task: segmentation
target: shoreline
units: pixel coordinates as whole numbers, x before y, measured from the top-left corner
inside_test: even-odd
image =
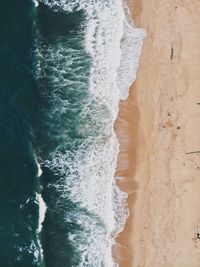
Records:
[[[198,226],[200,230],[200,199],[199,195],[200,181],[200,163],[199,154],[194,152],[200,150],[200,125],[199,121],[200,115],[199,103],[200,99],[200,68],[199,61],[200,49],[199,45],[200,41],[200,3],[193,1],[172,2],[168,0],[164,3],[154,0],[135,0],[128,3],[131,9],[135,26],[147,30],[147,35],[144,40],[137,73],[137,78],[131,87],[128,99],[120,102],[118,117],[115,124],[115,129],[120,145],[120,150],[116,172],[116,176],[124,176],[123,180],[117,183],[121,190],[130,193],[127,202],[130,214],[123,231],[116,238],[117,243],[113,247],[113,257],[120,267],[161,267],[184,267],[189,266],[198,267],[200,261],[199,240],[195,239]]]
[[[115,122],[114,128],[120,145],[115,176],[117,186],[124,192],[128,193],[127,202],[127,207],[129,211],[129,215],[127,219],[123,231],[115,238],[116,244],[112,247],[114,260],[121,266],[132,267],[131,263],[133,260],[133,246],[132,241],[128,236],[133,234],[133,208],[135,203],[137,192],[138,186],[136,182],[133,178],[136,171],[137,159],[138,126],[139,120],[139,112],[137,102],[137,92],[134,84],[130,87],[128,99],[120,101],[119,107],[119,111],[118,116]],[[120,179],[116,178],[120,177]]]
[[[115,243],[112,248],[112,252],[114,260],[120,267],[133,267],[134,253],[133,255],[134,246],[132,238],[134,231],[134,208],[137,197],[138,184],[134,178],[136,174],[138,162],[138,144],[141,138],[139,131],[140,131],[139,126],[140,115],[138,99],[137,94],[138,94],[136,85],[137,79],[137,74],[136,79],[130,87],[129,90],[129,94],[126,100],[121,100],[119,104],[119,111],[114,126],[114,130],[116,134],[119,144],[119,152],[117,160],[117,165],[115,175],[116,183],[119,188],[124,192],[128,194],[127,199],[127,206],[129,213],[128,217],[124,226],[124,229],[119,233],[115,239]],[[136,28],[140,28],[137,24],[137,17],[141,12],[141,5],[137,5],[134,13],[133,10],[132,2],[126,1],[128,5],[130,12],[132,15],[134,24]],[[140,59],[142,54],[143,46],[142,47],[137,72],[140,66]],[[144,43],[146,37],[144,37],[143,42]]]

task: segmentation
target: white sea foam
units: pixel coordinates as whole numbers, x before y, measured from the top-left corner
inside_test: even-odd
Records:
[[[41,194],[37,193],[36,194],[36,203],[38,204],[39,208],[39,214],[38,227],[37,231],[38,237],[38,242],[39,250],[38,252],[42,259],[43,259],[43,250],[41,242],[39,235],[41,233],[42,229],[42,225],[45,219],[45,216],[47,208],[46,204],[43,199]],[[36,161],[38,169],[38,175],[37,173],[38,179],[42,174],[42,172],[41,165]],[[36,251],[34,255],[36,258]],[[38,256],[37,257],[38,259]]]
[[[42,174],[42,170],[40,165],[37,161],[38,172],[37,176],[38,175],[39,178]]]
[[[39,208],[39,217],[38,228],[38,232],[41,232],[42,228],[42,224],[45,218],[45,216],[47,208],[45,203],[43,199],[41,194],[40,193],[36,193],[36,203],[38,204]],[[38,175],[38,179],[42,174],[42,172],[41,165],[37,162],[37,158],[36,161],[38,170],[37,177]]]
[[[39,6],[39,2],[37,0],[33,0],[33,2],[36,8],[37,7]]]
[[[45,203],[41,195],[41,194],[36,193],[36,197],[37,203],[39,206],[39,215],[38,230],[37,229],[38,237],[38,242],[39,250],[38,252],[41,257],[42,260],[43,258],[43,249],[40,238],[39,234],[41,233],[42,229],[42,224],[44,221],[47,208]]]
[[[67,150],[63,153],[64,144],[57,148],[43,164],[50,168],[61,177],[59,181],[55,186],[63,198],[68,198],[88,212],[78,214],[72,210],[66,214],[66,222],[75,222],[81,225],[84,231],[68,234],[68,240],[81,252],[81,259],[79,267],[98,267],[103,266],[107,267],[116,266],[112,258],[111,247],[117,234],[122,230],[128,214],[126,203],[127,195],[117,188],[114,177],[119,146],[113,127],[118,111],[118,106],[120,99],[125,99],[128,95],[129,86],[135,78],[144,35],[144,30],[133,28],[125,14],[124,8],[121,0],[110,0],[106,1],[94,0],[39,0],[56,10],[61,9],[68,12],[83,9],[86,15],[85,36],[85,48],[92,60],[89,82],[89,91],[88,100],[84,102],[82,111],[80,115],[84,123],[80,124],[78,131],[81,135],[86,137],[77,150],[71,151]],[[67,85],[69,90],[75,84],[78,90],[83,90],[87,84],[86,77],[77,70],[76,80],[67,80],[63,75],[67,70],[72,71],[72,63],[78,59],[81,63],[84,59],[78,51],[71,53],[69,48],[60,43],[56,47],[47,49],[48,56],[56,62],[61,58],[62,65],[57,64],[53,83],[56,88],[54,92],[57,105],[52,112],[51,118],[55,118],[56,114],[64,114],[72,108],[68,100],[59,97],[59,90]],[[63,134],[59,132],[59,139],[62,135],[63,140],[68,140],[75,146],[79,140],[70,140],[63,129]]]
[[[129,92],[129,88],[133,82],[136,78],[136,74],[138,66],[139,57],[141,52],[142,45],[142,41],[145,35],[145,31],[141,29],[132,28],[132,26],[126,22],[124,22],[124,32],[123,37],[121,41],[121,52],[122,50],[120,66],[117,71],[118,75],[117,80],[118,87],[120,90],[120,99],[125,100],[128,96]]]
[[[36,193],[36,196],[37,202],[39,206],[39,221],[38,228],[38,232],[41,232],[42,228],[42,224],[44,221],[47,208],[45,203],[41,195],[41,194]]]

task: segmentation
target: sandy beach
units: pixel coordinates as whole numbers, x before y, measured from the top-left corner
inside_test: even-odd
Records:
[[[115,129],[120,143],[120,150],[116,175],[124,178],[117,182],[122,190],[129,193],[128,204],[130,215],[123,231],[116,239],[117,243],[113,249],[114,257],[121,267],[200,267],[200,239],[196,239],[198,228],[200,232],[200,2],[196,0],[169,1],[147,0],[129,0],[130,6],[136,26],[145,29],[147,33],[141,54],[136,80],[130,90],[130,94],[127,100],[120,103],[119,115],[115,125]]]

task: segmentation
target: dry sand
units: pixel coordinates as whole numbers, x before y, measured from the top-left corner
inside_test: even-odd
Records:
[[[131,5],[136,26],[146,29],[147,34],[142,51],[136,80],[131,90],[128,100],[121,102],[119,115],[115,127],[120,143],[120,152],[118,162],[117,175],[125,177],[119,184],[120,188],[129,193],[128,203],[130,214],[124,230],[117,238],[118,243],[113,249],[115,259],[120,263],[120,267],[200,267],[200,239],[196,239],[197,226],[200,230],[200,81],[200,0],[132,0]]]

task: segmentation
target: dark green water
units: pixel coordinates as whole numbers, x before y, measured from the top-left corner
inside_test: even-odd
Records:
[[[36,232],[38,225],[38,206],[35,200],[35,193],[38,187],[37,171],[37,167],[33,156],[31,126],[33,122],[37,96],[36,87],[34,76],[35,63],[34,52],[34,45],[35,31],[34,26],[35,16],[32,2],[27,0],[8,0],[0,2],[0,31],[1,35],[0,42],[0,267],[23,267],[40,266],[40,257],[38,254],[38,244]]]

